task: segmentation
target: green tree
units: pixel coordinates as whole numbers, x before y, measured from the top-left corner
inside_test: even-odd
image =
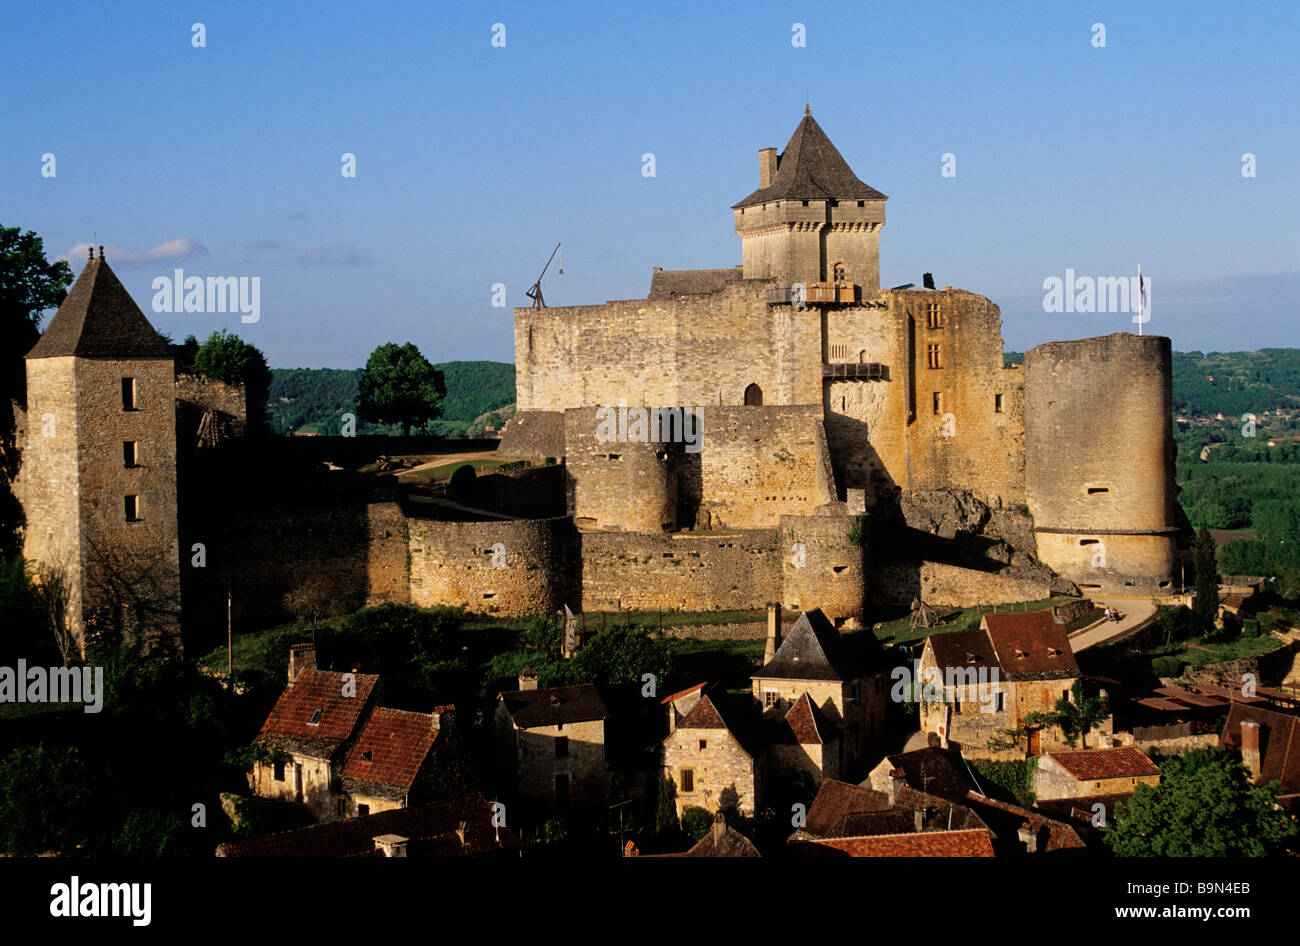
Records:
[[[41,313],[59,307],[73,278],[71,270],[66,261],[47,262],[41,238],[33,232],[0,226],[0,558],[18,555],[23,518],[21,507],[11,489],[20,464],[13,415],[8,406],[10,399],[26,407],[26,379],[24,358],[39,338]]]
[[[1194,554],[1195,572],[1195,595],[1193,605],[1193,612],[1204,635],[1208,636],[1215,626],[1220,603],[1219,599],[1216,552],[1214,539],[1203,525],[1197,535]]]
[[[1170,757],[1160,763],[1162,779],[1158,786],[1138,785],[1130,800],[1117,806],[1114,822],[1103,835],[1106,844],[1119,857],[1191,857],[1264,856],[1279,853],[1296,836],[1297,828],[1286,813],[1275,808],[1276,782],[1261,787],[1251,785],[1245,767],[1221,748],[1193,750],[1182,757]]]
[[[609,686],[624,684],[642,684],[644,674],[651,674],[659,682],[664,682],[671,667],[671,649],[667,639],[653,638],[642,627],[608,627],[585,641],[571,660],[548,665],[546,671],[552,671],[542,682],[547,685],[563,682],[571,684],[592,683]]]
[[[193,355],[194,368],[206,377],[234,385],[244,385],[246,395],[249,426],[255,429],[262,429],[265,423],[267,402],[271,381],[271,374],[264,355],[259,349],[223,329],[212,333]]]
[[[705,836],[711,829],[714,818],[706,809],[696,806],[685,806],[682,812],[681,819],[681,828],[692,846]]]
[[[34,746],[18,746],[0,762],[0,846],[8,853],[21,856],[53,851],[63,854],[72,854],[80,842],[84,841],[91,804],[91,780],[77,746],[48,748],[42,743]]]
[[[440,417],[446,390],[443,374],[428,361],[414,344],[387,343],[378,347],[369,357],[359,385],[359,413],[369,420],[400,424],[406,436],[414,426],[422,426]]]

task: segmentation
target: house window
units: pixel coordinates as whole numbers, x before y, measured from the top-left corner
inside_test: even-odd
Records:
[[[368,804],[358,804],[357,809],[358,818],[368,816],[370,812]]]
[[[124,507],[125,521],[132,522],[140,521],[138,496],[134,494],[129,494],[124,497]]]
[[[319,725],[323,710],[322,708],[316,708],[309,719],[308,724],[314,726]]]
[[[931,343],[927,345],[927,363],[929,368],[934,369],[938,369],[942,367],[939,343]]]
[[[337,808],[336,806],[337,813],[340,818],[346,816],[346,810],[347,804],[345,798],[339,798],[337,801]]]
[[[1004,701],[1003,703],[1004,695],[1000,692],[995,694],[995,712],[1002,712],[1004,708]]]
[[[707,749],[707,740],[703,739],[698,740],[699,746],[699,750],[703,751]]]
[[[834,266],[834,280],[837,282],[846,282],[846,266],[842,263],[836,263]]]
[[[283,782],[285,779],[285,765],[284,761],[276,761],[273,766],[273,780],[277,782]]]
[[[138,466],[138,442],[134,441],[123,441],[123,460],[125,468],[133,468]]]
[[[927,327],[930,329],[937,329],[942,327],[942,317],[939,303],[927,303]]]
[[[694,774],[692,769],[682,769],[680,773],[680,779],[683,792],[694,792]]]
[[[744,391],[744,404],[747,406],[761,406],[763,402],[761,389],[759,385],[755,383],[751,383]]]
[[[555,741],[555,758],[564,758],[568,756],[569,752],[569,744],[567,736],[560,736]]]
[[[999,393],[995,395],[995,412],[1000,413],[1004,412],[1004,398],[1003,394]]]
[[[779,692],[775,690],[764,690],[764,705],[765,709],[770,708],[777,705],[779,700]]]
[[[137,403],[137,383],[135,378],[131,377],[125,377],[121,379],[121,386],[123,410],[128,411],[133,411],[138,410]]]

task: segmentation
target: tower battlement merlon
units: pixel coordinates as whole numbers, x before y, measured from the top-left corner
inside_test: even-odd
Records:
[[[736,233],[742,238],[744,278],[788,282],[831,281],[854,284],[869,292],[879,288],[879,231],[885,223],[885,195],[858,178],[808,111],[780,155],[773,147],[759,150],[759,188],[733,207]]]

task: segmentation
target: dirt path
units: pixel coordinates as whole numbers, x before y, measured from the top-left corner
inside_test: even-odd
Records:
[[[1115,596],[1104,598],[1092,596],[1095,605],[1102,608],[1109,606],[1115,607],[1123,616],[1119,622],[1105,621],[1098,625],[1078,631],[1070,636],[1070,643],[1075,653],[1097,645],[1130,630],[1149,619],[1154,613],[1155,609],[1151,598],[1124,598]]]
[[[401,471],[395,474],[398,477],[438,467],[451,463],[498,459],[497,451],[477,451],[475,452],[456,453],[439,456],[432,460]]]

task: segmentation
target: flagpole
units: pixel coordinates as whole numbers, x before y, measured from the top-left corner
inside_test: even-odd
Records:
[[[1138,264],[1139,283],[1138,306],[1138,315],[1139,335],[1143,335],[1143,306],[1144,286],[1141,274],[1141,265]]]

